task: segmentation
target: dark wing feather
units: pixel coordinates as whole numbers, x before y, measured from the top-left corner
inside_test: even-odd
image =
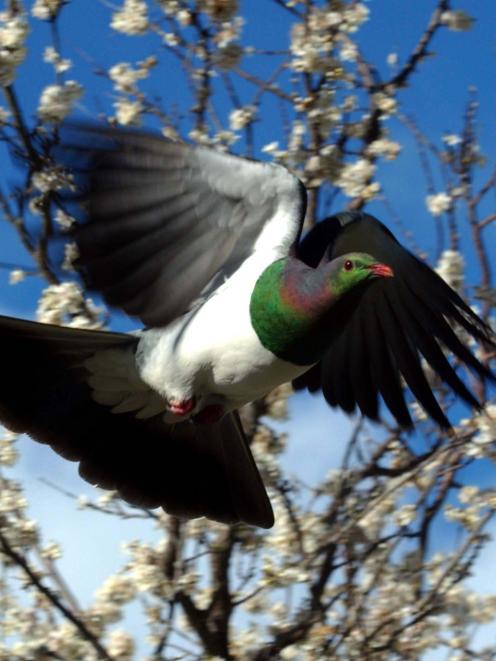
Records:
[[[350,358],[350,375],[353,386],[354,393],[354,397],[360,410],[367,416],[372,419],[376,419],[378,414],[378,403],[377,392],[374,384],[372,378],[366,343],[364,339],[368,331],[365,310],[359,307],[351,323],[351,334],[350,341],[352,348]]]
[[[384,307],[379,312],[383,314],[385,319],[386,341],[390,347],[397,361],[399,371],[402,375],[413,394],[422,405],[431,417],[443,427],[450,427],[449,423],[433,394],[422,368],[419,354],[415,345],[412,341],[406,324],[408,320],[401,315],[398,305],[395,287],[389,287],[388,295],[383,299]],[[380,283],[386,285],[388,283]]]
[[[348,413],[352,413],[355,411],[356,401],[353,394],[353,386],[351,380],[351,375],[349,370],[351,345],[341,333],[333,343],[336,349],[336,355],[338,362],[334,368],[329,364],[331,359],[330,355],[326,354],[323,361],[323,392],[326,399],[331,406],[339,406]]]
[[[275,164],[256,162],[207,149],[174,142],[147,133],[81,125],[68,128],[59,159],[74,170],[82,195],[76,198],[82,208],[73,210],[79,222],[73,234],[79,253],[78,267],[88,287],[100,291],[108,303],[138,317],[148,326],[163,326],[186,311],[193,301],[209,292],[233,273],[254,250],[258,238],[270,223],[276,223],[278,229],[266,237],[261,250],[279,250],[284,257],[299,236],[305,210],[305,191],[301,183],[284,168]]]
[[[367,347],[369,363],[371,370],[373,383],[376,384],[377,390],[390,410],[394,413],[395,417],[402,426],[409,427],[412,423],[410,413],[403,397],[402,388],[397,365],[391,350],[386,341],[386,334],[383,329],[380,306],[374,305],[374,300],[369,296],[364,301],[364,314],[366,314],[368,331],[364,335]]]
[[[357,405],[364,414],[373,419],[377,417],[377,395],[381,395],[386,404],[401,425],[411,426],[411,419],[405,402],[400,376],[404,379],[413,394],[429,415],[444,428],[450,425],[437,401],[422,368],[422,356],[439,376],[462,399],[471,406],[478,406],[477,400],[460,378],[442,351],[443,346],[482,379],[495,380],[491,371],[477,359],[459,339],[451,326],[456,322],[478,341],[495,346],[493,333],[459,296],[431,269],[399,244],[389,230],[374,217],[361,213],[343,213],[319,223],[300,244],[298,255],[306,263],[315,266],[322,262],[353,251],[367,252],[393,269],[395,278],[379,279],[350,294],[332,310],[329,316],[329,347],[322,361],[293,383],[297,389],[307,387],[314,392],[321,387],[328,402],[351,412]]]
[[[437,340],[436,335],[424,332],[425,325],[419,321],[426,318],[418,308],[423,304],[419,301],[415,308],[411,307],[412,301],[408,290],[405,290],[405,284],[399,281],[397,289],[396,303],[405,321],[405,326],[412,341],[437,374],[445,381],[456,394],[474,407],[479,405],[476,399],[456,373],[443,353]],[[468,353],[472,359],[472,354]]]
[[[147,507],[162,506],[168,513],[187,518],[203,516],[227,523],[243,522],[269,528],[274,523],[271,506],[236,414],[225,416],[218,424],[201,426],[188,422],[167,426],[160,415],[144,421],[129,413],[115,414],[92,399],[86,371],[80,364],[96,350],[114,347],[132,347],[138,340],[129,335],[64,328],[0,317],[0,360],[2,367],[0,386],[0,421],[15,431],[26,433],[36,440],[48,444],[66,459],[79,462],[79,472],[84,479],[102,488],[116,490],[126,500],[135,505]]]

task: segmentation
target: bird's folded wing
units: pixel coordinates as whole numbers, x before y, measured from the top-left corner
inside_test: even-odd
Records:
[[[161,506],[169,513],[187,518],[205,516],[218,521],[233,523],[241,521],[264,527],[273,525],[273,514],[267,495],[238,420],[232,414],[213,426],[197,426],[190,422],[167,426],[159,415],[145,420],[136,418],[133,413],[111,413],[111,408],[94,402],[87,380],[89,375],[81,363],[95,350],[132,346],[136,339],[128,335],[62,328],[0,317],[0,363],[3,369],[0,384],[0,422],[17,432],[26,433],[36,440],[48,444],[66,459],[79,462],[79,472],[84,479],[102,488],[115,490],[127,501],[138,506],[153,507]]]
[[[322,361],[296,380],[294,384],[297,389],[306,387],[311,391],[322,390],[328,402],[349,412],[358,407],[367,417],[377,419],[379,394],[400,424],[410,426],[412,421],[405,402],[401,377],[428,414],[442,426],[449,427],[449,422],[436,399],[422,365],[422,357],[446,384],[470,406],[479,404],[443,353],[445,349],[481,379],[495,380],[491,371],[479,361],[458,337],[455,326],[483,344],[495,346],[494,336],[488,327],[438,275],[399,244],[389,231],[376,219],[365,214],[346,215],[347,224],[341,225],[339,216],[324,221],[324,226],[302,243],[300,257],[314,266],[320,259],[332,259],[347,252],[364,250],[392,268],[395,277],[375,280],[353,292],[334,307],[329,316],[329,347]],[[327,245],[322,243],[323,236],[328,238]]]
[[[76,125],[66,131],[65,144],[61,151],[61,160],[74,169],[84,204],[74,236],[79,252],[79,267],[89,287],[100,291],[108,303],[121,308],[150,326],[163,326],[185,311],[213,279],[217,284],[233,273],[254,250],[279,250],[283,256],[298,237],[305,210],[305,192],[301,183],[284,168],[275,164],[256,162],[208,149],[171,141],[147,133]]]

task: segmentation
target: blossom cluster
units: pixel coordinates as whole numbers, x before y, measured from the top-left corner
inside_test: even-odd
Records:
[[[370,161],[366,159],[360,159],[354,162],[344,165],[340,173],[337,183],[346,195],[350,197],[360,197],[363,199],[369,199],[375,196],[380,189],[380,183],[372,181],[375,170],[375,165]]]
[[[70,60],[65,58],[60,57],[62,56],[57,52],[53,46],[50,46],[45,49],[44,54],[44,61],[53,65],[56,74],[61,74],[67,71],[71,68],[72,64]]]
[[[28,33],[28,24],[24,14],[12,11],[4,11],[0,13],[0,85],[5,86],[10,85],[13,81],[17,68],[22,62],[26,55],[25,41]]]
[[[146,79],[150,74],[151,69],[156,65],[157,61],[155,57],[149,57],[142,61],[138,62],[136,68],[129,63],[121,62],[114,65],[108,71],[109,78],[113,81],[115,90],[120,94],[116,101],[114,101],[115,116],[119,124],[126,125],[138,125],[141,120],[141,116],[145,108],[143,97],[140,93],[137,85],[138,81]]]
[[[69,80],[61,84],[56,84],[48,85],[41,93],[38,109],[38,114],[41,120],[48,123],[58,124],[64,120],[72,110],[75,102],[83,95],[83,88],[79,83],[73,80]]]
[[[102,310],[94,305],[93,301],[85,297],[79,286],[73,282],[64,282],[59,284],[49,285],[42,293],[38,303],[37,314],[38,321],[45,323],[70,326],[76,328],[87,328],[98,329],[102,327],[101,315]]]
[[[460,291],[463,285],[464,275],[464,258],[462,254],[454,250],[445,250],[441,255],[438,263],[436,267],[436,272],[455,290]]]
[[[111,27],[117,31],[131,36],[144,34],[147,30],[149,26],[147,3],[143,0],[124,0],[122,8],[114,12],[111,23]]]
[[[52,20],[55,18],[65,2],[65,0],[35,0],[31,12],[33,16],[41,20]]]
[[[346,3],[339,7],[332,3],[329,8],[311,7],[306,23],[296,23],[293,28],[291,36],[291,49],[293,57],[292,68],[298,72],[314,72],[319,71],[327,73],[332,70],[336,71],[340,66],[338,61],[333,51],[340,38],[340,33],[347,34],[355,32],[368,19],[369,11],[365,4],[360,2]],[[348,45],[347,49],[343,49],[345,59],[353,59],[356,55],[356,51]]]
[[[440,192],[440,193],[428,195],[426,199],[426,204],[429,211],[435,217],[439,216],[450,209],[452,204],[452,197],[445,192]]]

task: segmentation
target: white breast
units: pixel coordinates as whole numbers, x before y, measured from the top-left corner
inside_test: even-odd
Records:
[[[251,325],[249,309],[251,293],[261,270],[265,269],[266,254],[262,268],[255,255],[244,263],[243,267],[200,308],[188,314],[167,328],[147,331],[140,345],[143,351],[140,367],[141,378],[151,387],[167,399],[186,400],[196,396],[201,406],[222,396],[226,410],[230,410],[262,396],[278,385],[294,378],[308,369],[292,365],[277,358],[262,346]]]

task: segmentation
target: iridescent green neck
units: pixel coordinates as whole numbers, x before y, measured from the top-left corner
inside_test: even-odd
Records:
[[[321,359],[326,347],[326,333],[321,321],[339,296],[331,287],[331,281],[329,275],[330,268],[313,269],[292,258],[285,258],[272,263],[261,275],[257,281],[251,297],[250,308],[251,323],[263,346],[280,358],[297,365],[310,365]]]

